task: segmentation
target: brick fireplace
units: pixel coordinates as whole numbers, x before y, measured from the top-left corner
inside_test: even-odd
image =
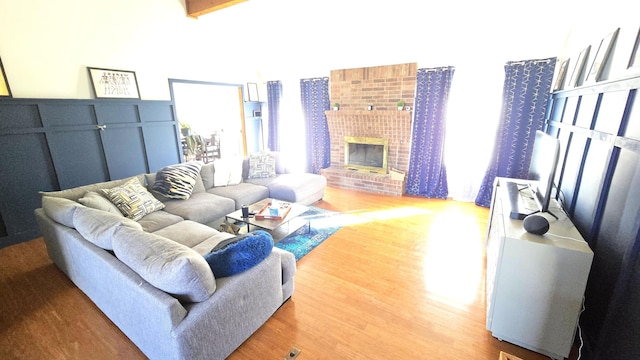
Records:
[[[344,188],[349,188],[388,195],[401,196],[405,191],[405,177],[397,173],[406,173],[409,165],[412,111],[398,111],[396,103],[402,99],[412,110],[416,82],[417,64],[407,64],[331,71],[330,83],[332,97],[331,102],[340,104],[340,110],[326,112],[331,141],[331,164],[329,168],[322,169],[320,173],[326,177],[329,185]],[[345,140],[346,136],[357,137],[380,138],[388,139],[388,168],[395,170],[390,173],[382,174],[345,169]],[[373,110],[367,110],[370,105]]]

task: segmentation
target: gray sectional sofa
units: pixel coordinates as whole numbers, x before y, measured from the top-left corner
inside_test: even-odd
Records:
[[[204,257],[217,244],[233,235],[216,230],[225,215],[247,204],[270,197],[292,202],[310,204],[322,198],[326,184],[324,177],[312,174],[278,174],[274,177],[251,179],[247,177],[249,165],[245,158],[242,182],[218,187],[214,182],[216,169],[214,163],[202,165],[191,195],[187,200],[167,199],[156,195],[163,208],[151,212],[136,220],[127,217],[105,197],[103,190],[138,184],[151,188],[157,174],[142,174],[129,178],[58,191],[42,193],[42,207],[34,211],[50,258],[150,359],[224,359],[253,333],[293,294],[296,266],[293,254],[275,247],[267,257],[256,265],[238,274],[222,278],[216,278]]]

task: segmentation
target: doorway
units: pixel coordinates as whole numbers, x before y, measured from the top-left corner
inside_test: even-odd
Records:
[[[247,152],[243,95],[245,90],[243,84],[235,84],[173,79],[169,79],[171,97],[174,103],[178,121],[182,124],[188,124],[191,129],[191,134],[200,135],[208,139],[214,134],[218,134],[220,139],[220,156],[246,156]]]

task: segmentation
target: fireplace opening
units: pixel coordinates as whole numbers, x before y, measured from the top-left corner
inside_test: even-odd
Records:
[[[345,168],[351,170],[387,174],[388,139],[378,138],[356,137],[345,137]]]

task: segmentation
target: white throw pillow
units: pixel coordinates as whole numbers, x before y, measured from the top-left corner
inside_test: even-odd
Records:
[[[229,159],[230,163],[230,175],[228,185],[236,185],[241,183],[243,179],[242,177],[243,169],[243,158],[239,156],[234,156]]]
[[[214,163],[214,186],[217,187],[219,186],[236,185],[242,182],[243,162],[243,158],[238,156],[232,156],[216,160]]]
[[[219,159],[214,162],[214,166],[213,185],[216,187],[223,186],[227,186],[229,181],[230,173],[230,168],[229,163],[227,159]]]

